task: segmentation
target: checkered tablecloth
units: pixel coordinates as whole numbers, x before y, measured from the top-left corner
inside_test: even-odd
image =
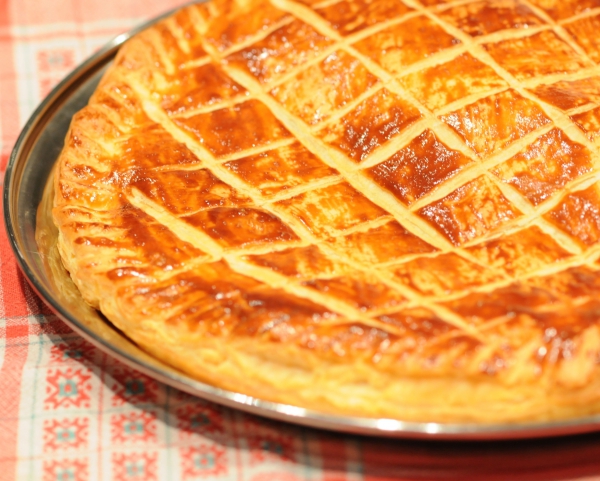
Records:
[[[0,481],[177,480],[298,481],[465,479],[482,480],[600,479],[600,434],[591,434],[569,438],[493,443],[460,443],[362,438],[297,427],[254,417],[197,399],[137,373],[88,344],[53,315],[28,287],[16,264],[3,229],[0,234]],[[57,82],[112,37],[184,2],[177,0],[0,0],[0,170],[3,175],[12,146],[31,112]]]

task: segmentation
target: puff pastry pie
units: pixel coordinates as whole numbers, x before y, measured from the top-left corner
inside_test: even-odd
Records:
[[[202,381],[261,398],[332,413],[422,421],[495,423],[558,419],[600,412],[600,155],[600,7],[599,0],[218,0],[188,6],[126,42],[86,107],[74,117],[57,169],[53,215],[60,232],[59,248],[65,265],[84,298],[145,350]]]

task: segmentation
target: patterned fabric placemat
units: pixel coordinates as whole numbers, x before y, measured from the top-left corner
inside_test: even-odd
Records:
[[[490,480],[600,479],[600,435],[594,434],[567,438],[497,443],[457,443],[363,438],[298,427],[255,417],[189,396],[138,373],[90,345],[59,320],[32,291],[17,267],[3,227],[0,231],[0,481],[74,481],[103,480],[126,481],[179,480],[300,481],[465,479]],[[27,118],[53,86],[110,38],[185,2],[178,0],[55,0],[0,0],[0,172],[2,177],[13,145]]]

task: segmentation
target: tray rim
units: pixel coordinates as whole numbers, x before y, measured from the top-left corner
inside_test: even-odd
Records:
[[[48,94],[30,116],[19,136],[11,153],[4,176],[3,195],[3,217],[8,240],[20,268],[31,287],[62,321],[97,348],[133,368],[168,385],[209,401],[260,416],[301,426],[359,435],[415,439],[471,441],[475,440],[496,441],[560,436],[585,433],[600,430],[600,415],[587,416],[563,421],[499,424],[411,422],[382,418],[371,418],[326,414],[303,408],[268,401],[205,384],[173,369],[163,369],[152,366],[109,343],[69,314],[53,294],[46,289],[31,267],[31,258],[40,252],[26,252],[22,247],[21,235],[18,224],[18,212],[19,187],[26,161],[48,122],[43,122],[52,113],[60,110],[70,89],[98,75],[103,67],[113,60],[120,46],[134,35],[173,13],[176,8],[112,39],[102,48],[79,65]]]

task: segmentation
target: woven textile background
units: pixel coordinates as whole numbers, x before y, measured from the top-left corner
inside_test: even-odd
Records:
[[[88,344],[55,317],[31,291],[19,271],[2,227],[0,231],[0,481],[175,480],[298,481],[463,479],[492,480],[600,479],[600,434],[558,439],[494,443],[449,443],[361,438],[296,427],[251,416],[199,400],[139,374]],[[184,2],[177,0],[0,0],[0,171],[3,175],[13,144],[31,112],[58,81],[112,37]]]

